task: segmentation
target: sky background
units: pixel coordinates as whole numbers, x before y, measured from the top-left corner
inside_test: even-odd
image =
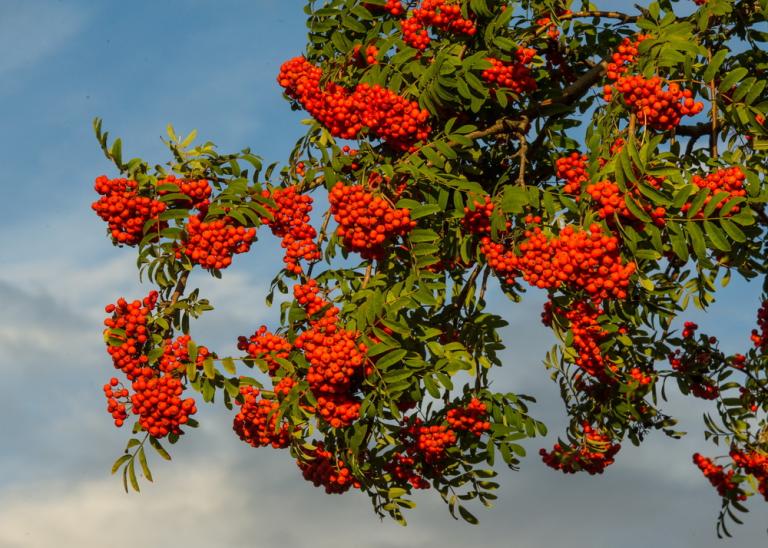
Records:
[[[114,371],[101,339],[104,306],[120,297],[139,298],[149,290],[138,283],[133,250],[113,248],[92,209],[94,177],[117,175],[102,156],[92,133],[91,120],[98,115],[112,135],[122,137],[124,157],[140,156],[158,164],[167,161],[160,138],[169,122],[185,135],[194,128],[225,151],[249,147],[269,160],[283,160],[302,131],[302,114],[291,112],[275,81],[281,62],[304,51],[304,23],[301,0],[271,1],[187,0],[151,2],[1,0],[0,9],[0,180],[6,197],[0,207],[0,547],[122,547],[174,545],[240,547],[487,547],[542,548],[561,545],[571,548],[765,546],[768,505],[753,499],[746,525],[735,528],[735,540],[717,541],[713,532],[720,499],[691,462],[692,452],[718,453],[703,441],[700,402],[674,399],[666,406],[692,434],[678,442],[654,432],[640,449],[626,445],[604,476],[565,476],[544,466],[536,453],[564,431],[563,406],[540,361],[553,339],[538,321],[543,296],[531,293],[522,305],[496,299],[495,310],[507,317],[505,367],[497,372],[495,387],[531,394],[539,400],[531,412],[550,426],[551,436],[527,444],[529,455],[520,472],[502,472],[499,504],[492,510],[477,509],[479,527],[453,521],[437,494],[419,494],[407,528],[374,517],[367,498],[355,492],[330,497],[303,480],[286,452],[252,448],[240,442],[231,430],[232,413],[220,406],[198,405],[200,426],[171,448],[174,462],[167,463],[149,453],[155,484],[142,483],[142,494],[124,494],[120,479],[109,475],[111,464],[121,452],[129,431],[114,429],[101,388]],[[208,296],[217,309],[192,326],[194,340],[223,352],[234,348],[235,338],[275,319],[275,312],[264,305],[265,290],[280,261],[277,246],[264,239],[216,280],[197,272],[189,284]],[[707,316],[692,312],[690,317],[720,337],[727,352],[746,348],[761,287],[734,281]]]

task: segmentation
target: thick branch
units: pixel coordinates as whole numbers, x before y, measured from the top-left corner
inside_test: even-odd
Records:
[[[172,295],[167,308],[173,308],[184,293],[189,276],[191,271],[186,269],[179,278],[176,285],[174,292]]]

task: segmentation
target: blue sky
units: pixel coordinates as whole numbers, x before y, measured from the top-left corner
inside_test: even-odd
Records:
[[[353,493],[331,498],[304,481],[288,455],[268,449],[256,450],[241,443],[231,431],[231,414],[224,409],[200,405],[200,426],[173,448],[174,463],[152,460],[156,484],[144,484],[143,493],[126,495],[109,470],[128,433],[113,428],[100,387],[114,371],[100,339],[104,305],[122,296],[135,298],[147,292],[138,282],[132,250],[112,248],[105,236],[103,224],[90,210],[95,176],[114,175],[92,137],[91,120],[99,115],[110,132],[123,138],[124,154],[165,162],[161,137],[168,122],[184,133],[194,128],[226,151],[248,146],[269,160],[282,160],[302,131],[301,114],[291,112],[274,80],[281,62],[303,51],[304,25],[301,0],[120,2],[3,0],[0,6],[0,160],[5,200],[0,202],[0,364],[0,547],[112,547],[173,545],[243,547],[351,547],[368,548],[456,546],[536,548],[563,544],[573,548],[669,546],[721,546],[712,533],[719,500],[689,460],[692,452],[716,453],[699,436],[701,409],[697,402],[670,401],[669,408],[692,434],[678,443],[654,434],[642,448],[626,447],[603,477],[564,476],[545,467],[535,453],[552,439],[531,444],[521,473],[502,473],[502,493],[495,510],[478,510],[479,528],[454,522],[436,496],[420,496],[408,529],[375,519],[365,497]],[[276,245],[259,242],[247,257],[239,257],[219,282],[198,274],[191,280],[218,308],[192,327],[197,341],[220,350],[231,349],[237,335],[249,333],[276,315],[264,305],[265,288],[279,262]],[[539,360],[553,342],[538,320],[542,297],[533,293],[521,306],[498,299],[497,310],[511,322],[505,334],[507,367],[497,373],[496,386],[533,394],[540,400],[533,413],[547,421],[554,437],[563,430],[562,405]],[[753,323],[760,287],[734,282],[708,316],[690,316],[718,334],[730,351],[745,347]],[[730,546],[756,546],[765,544],[766,506],[754,500],[752,513]]]

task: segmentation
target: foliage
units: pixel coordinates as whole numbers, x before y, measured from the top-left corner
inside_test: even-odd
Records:
[[[520,302],[529,290],[545,291],[549,300],[541,318],[561,340],[544,358],[572,420],[566,439],[541,454],[548,465],[566,472],[602,473],[626,440],[638,445],[652,429],[679,437],[662,405],[670,388],[713,402],[713,413],[704,417],[707,437],[730,452],[724,467],[697,454],[696,461],[724,499],[717,531],[724,533],[747,497],[758,492],[768,499],[768,376],[765,355],[768,319],[762,310],[753,351],[728,357],[691,323],[679,334],[675,321],[690,303],[705,309],[733,274],[749,280],[766,275],[766,127],[766,0],[657,1],[628,13],[599,10],[594,4],[553,0],[369,0],[309,0],[305,8],[309,32],[305,55],[284,63],[278,79],[292,105],[313,115],[285,166],[265,166],[250,150],[222,155],[211,142],[193,146],[194,134],[182,139],[169,126],[170,163],[153,166],[141,159],[123,160],[120,139],[110,142],[98,119],[94,126],[103,151],[124,179],[97,179],[96,212],[108,223],[114,244],[136,247],[139,273],[156,285],[159,295],[110,305],[105,338],[114,362],[131,387],[116,378],[104,387],[116,425],[135,413],[134,434],[114,468],[138,491],[135,460],[151,481],[144,450],[146,440],[167,459],[162,437],[175,444],[197,409],[183,394],[190,390],[237,411],[233,428],[250,445],[288,449],[306,478],[333,494],[356,488],[369,495],[376,512],[403,521],[414,488],[437,490],[454,515],[476,523],[465,502],[493,504],[497,460],[516,470],[525,452],[519,442],[547,432],[529,413],[531,397],[493,392],[490,381],[500,361],[502,317],[485,311],[488,285],[497,283],[512,302]],[[212,307],[196,290],[187,293],[188,274],[197,267],[216,277],[269,231],[281,239],[287,257],[270,290],[294,296],[281,305],[281,323],[239,339],[240,357],[221,357],[190,339],[190,321]],[[327,195],[329,205],[317,231],[310,218],[313,197]]]

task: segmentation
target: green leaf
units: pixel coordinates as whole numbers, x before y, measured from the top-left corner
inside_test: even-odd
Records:
[[[149,438],[150,444],[157,452],[162,458],[169,461],[172,460],[171,455],[164,449],[159,441],[155,437],[150,436]]]
[[[222,366],[226,372],[232,375],[236,375],[236,366],[234,360],[230,357],[226,357],[222,359]]]
[[[125,454],[118,458],[114,463],[110,472],[114,475],[124,463],[132,458],[132,455],[128,454]]]
[[[146,479],[151,482],[153,481],[152,475],[147,462],[143,446],[138,451],[137,455],[142,469],[143,474]]]

